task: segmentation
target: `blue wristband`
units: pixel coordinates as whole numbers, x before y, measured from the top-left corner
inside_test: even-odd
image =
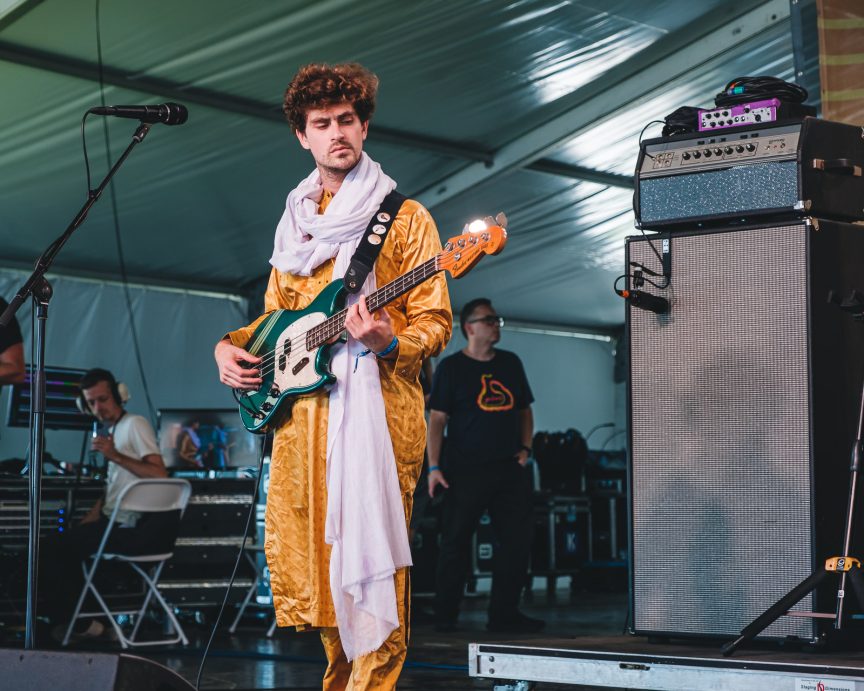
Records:
[[[437,471],[440,470],[440,466],[436,465],[437,466],[430,466],[429,468],[429,472]]]
[[[387,355],[391,352],[397,347],[398,343],[398,338],[394,335],[393,339],[386,349],[382,351],[376,353],[376,357],[383,357]]]

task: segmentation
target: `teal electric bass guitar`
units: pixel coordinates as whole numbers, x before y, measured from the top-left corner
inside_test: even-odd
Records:
[[[309,306],[302,310],[276,310],[268,314],[255,330],[244,349],[262,359],[259,365],[263,382],[257,390],[249,391],[235,390],[242,422],[249,432],[264,433],[271,428],[274,417],[288,409],[291,401],[336,380],[330,369],[330,348],[343,333],[347,312],[345,305],[347,294],[342,280],[336,280],[323,289]],[[449,240],[439,254],[370,294],[366,299],[369,311],[374,312],[441,271],[446,270],[456,279],[464,275],[486,254],[498,254],[506,243],[506,230],[500,226],[490,226],[477,232],[466,232]]]

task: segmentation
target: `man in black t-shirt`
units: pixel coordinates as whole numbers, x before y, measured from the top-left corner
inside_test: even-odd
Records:
[[[14,316],[6,327],[0,326],[0,385],[24,382],[25,370],[22,334],[17,320]],[[0,297],[0,316],[7,309],[8,303]]]
[[[487,628],[492,631],[527,632],[542,630],[545,622],[523,615],[518,609],[519,596],[527,575],[533,526],[530,473],[525,466],[531,454],[530,444],[533,436],[532,393],[520,359],[513,353],[495,348],[503,321],[496,313],[489,299],[479,298],[468,302],[461,311],[460,328],[469,342],[463,350],[442,360],[435,372],[431,394],[427,447],[429,463],[428,485],[430,497],[444,487],[441,539],[436,581],[436,629],[445,631],[454,630],[470,561],[471,538],[484,511],[489,511],[498,545],[493,556],[493,577]],[[447,431],[446,447],[443,442],[445,426]]]

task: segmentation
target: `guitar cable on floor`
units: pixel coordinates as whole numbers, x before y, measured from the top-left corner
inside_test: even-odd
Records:
[[[263,473],[263,468],[266,444],[262,441],[255,485],[249,510],[243,534],[243,538],[225,594],[217,616],[212,628],[211,633],[203,653],[196,678],[195,685],[196,690],[200,688],[200,684],[203,671],[208,655],[230,595],[248,538],[252,517],[255,512],[257,498]]]

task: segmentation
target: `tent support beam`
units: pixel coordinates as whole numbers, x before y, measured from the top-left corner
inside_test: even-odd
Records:
[[[105,83],[115,87],[206,107],[281,124],[286,124],[280,109],[272,104],[237,97],[215,91],[186,86],[167,80],[143,77],[129,77],[124,71],[104,65],[103,76]],[[468,144],[420,135],[377,125],[370,130],[370,139],[381,143],[421,150],[443,156],[472,162],[484,166],[491,166],[495,157],[494,152]],[[85,80],[99,82],[99,69],[96,64],[0,40],[0,60]],[[529,166],[532,170],[559,176],[590,181],[612,186],[632,188],[632,180],[627,176],[613,174],[551,160],[537,160]],[[34,0],[34,5],[43,0]]]

